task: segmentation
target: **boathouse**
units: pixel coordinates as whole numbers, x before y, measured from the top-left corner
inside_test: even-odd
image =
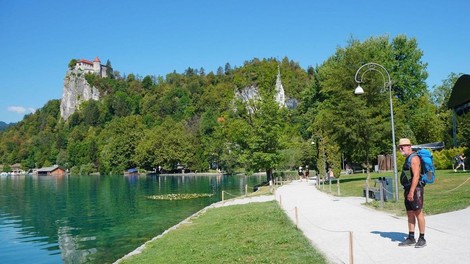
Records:
[[[51,167],[44,167],[37,170],[36,172],[38,176],[64,176],[66,173],[65,169],[64,169],[57,165],[55,165]]]

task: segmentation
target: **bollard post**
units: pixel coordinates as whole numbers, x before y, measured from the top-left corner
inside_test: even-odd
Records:
[[[353,252],[353,232],[351,231],[349,231],[349,263],[352,264],[354,263]]]
[[[379,185],[380,199],[380,208],[383,208],[384,204],[384,203],[383,183],[380,179],[379,181]]]
[[[296,224],[296,228],[298,228],[298,210],[296,205],[295,210],[295,214]]]
[[[282,208],[282,197],[280,194],[279,199],[279,203]]]
[[[366,181],[366,195],[365,193],[366,201],[366,205],[368,203],[369,193],[369,184],[367,180]]]
[[[340,188],[340,184],[339,179],[338,177],[336,181],[337,183],[337,195],[340,196],[341,195]]]
[[[331,177],[328,177],[329,181],[329,193],[331,193]]]
[[[245,196],[249,195],[248,194],[248,184],[245,184]]]
[[[222,201],[224,201],[224,191],[222,189]]]

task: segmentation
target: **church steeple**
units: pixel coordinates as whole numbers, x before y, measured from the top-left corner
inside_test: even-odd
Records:
[[[286,106],[285,101],[285,94],[283,86],[281,80],[280,67],[278,64],[278,71],[276,81],[275,91],[276,91],[275,99],[278,103],[280,107],[284,107]]]

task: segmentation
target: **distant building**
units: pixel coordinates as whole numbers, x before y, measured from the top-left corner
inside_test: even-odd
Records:
[[[64,176],[66,173],[65,169],[64,169],[57,165],[55,165],[51,167],[44,167],[37,170],[36,173],[39,176]]]
[[[286,107],[286,102],[285,93],[281,80],[280,68],[278,64],[278,72],[276,80],[275,90],[276,92],[275,96],[275,100],[279,105],[281,107]]]
[[[78,60],[75,66],[75,69],[84,71],[86,73],[93,73],[99,76],[104,78],[108,77],[107,75],[107,71],[108,69],[106,65],[102,65],[100,60],[97,56],[92,63],[91,61],[84,59]]]
[[[254,111],[253,107],[250,104],[250,100],[255,102],[261,99],[257,85],[251,85],[240,90],[236,89],[235,92],[235,96],[240,100],[248,104],[247,109],[251,115]],[[278,72],[276,77],[275,92],[275,100],[279,105],[279,107],[283,107],[294,108],[297,106],[297,102],[294,98],[294,102],[290,99],[286,99],[285,92],[282,84],[280,71],[280,67],[278,65]]]

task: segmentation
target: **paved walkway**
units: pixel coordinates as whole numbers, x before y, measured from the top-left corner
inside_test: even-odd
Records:
[[[352,234],[352,259],[354,263],[364,264],[371,263],[395,264],[399,263],[428,264],[437,263],[441,264],[450,263],[470,263],[470,207],[464,210],[438,215],[426,216],[426,234],[427,246],[423,248],[405,247],[398,247],[398,243],[406,237],[408,232],[406,217],[399,217],[372,209],[362,205],[366,198],[356,197],[335,197],[320,191],[313,185],[306,182],[296,181],[276,189],[275,198],[295,224],[298,218],[298,226],[312,243],[325,254],[331,263],[350,263],[350,230]],[[419,233],[417,228],[415,233]]]

